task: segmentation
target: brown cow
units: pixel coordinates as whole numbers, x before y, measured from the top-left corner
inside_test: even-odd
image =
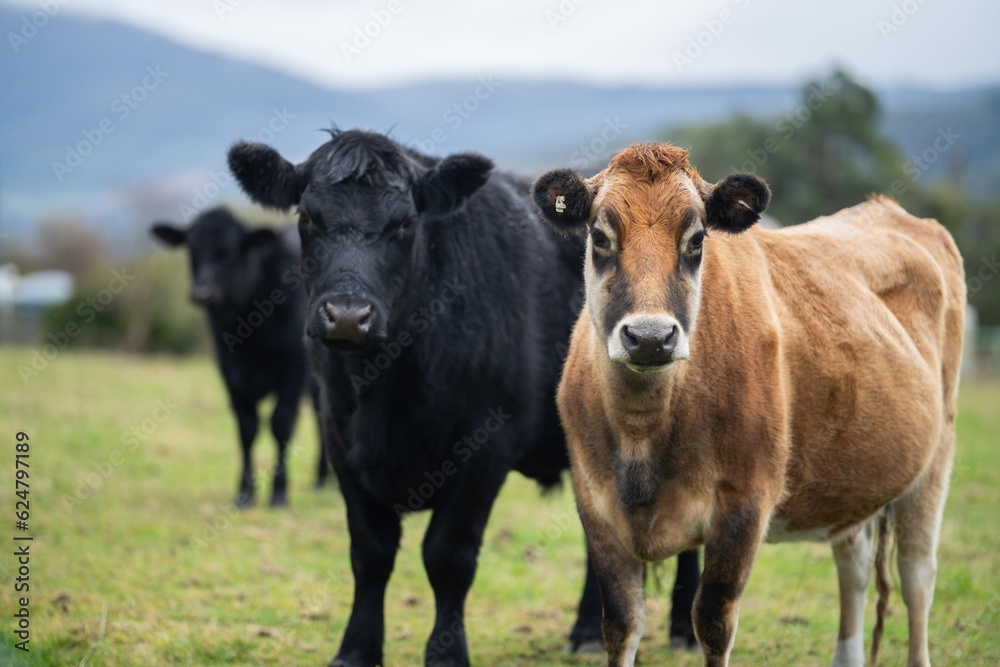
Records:
[[[604,601],[603,631],[611,665],[633,665],[645,621],[641,565],[705,544],[705,564],[692,615],[706,665],[725,666],[735,638],[739,599],[762,541],[830,540],[837,566],[841,598],[840,630],[833,664],[860,665],[864,662],[862,623],[873,550],[874,518],[891,507],[898,548],[898,566],[909,617],[909,666],[928,665],[927,629],[936,571],[936,547],[951,465],[965,298],[962,262],[950,235],[935,221],[915,218],[883,196],[826,218],[778,232],[752,228],[771,199],[767,184],[752,174],[734,174],[715,184],[706,183],[689,163],[686,150],[663,144],[634,145],[618,154],[604,171],[588,180],[567,169],[541,175],[534,187],[534,199],[550,223],[564,231],[585,230],[590,234],[585,263],[586,304],[577,321],[558,394],[559,409],[568,438],[576,497]]]

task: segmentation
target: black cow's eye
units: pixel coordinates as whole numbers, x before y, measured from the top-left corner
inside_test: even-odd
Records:
[[[690,237],[688,245],[688,251],[691,253],[696,253],[702,251],[704,240],[707,235],[704,230],[700,230]]]
[[[300,218],[299,221],[300,231],[305,235],[312,235],[318,233],[318,227],[315,223],[310,215],[306,211],[299,209]]]
[[[602,251],[607,251],[611,249],[611,242],[607,235],[600,229],[596,227],[591,229],[590,233],[594,247]]]
[[[408,216],[397,223],[396,229],[397,237],[402,238],[411,233],[415,225],[415,218],[412,216]]]

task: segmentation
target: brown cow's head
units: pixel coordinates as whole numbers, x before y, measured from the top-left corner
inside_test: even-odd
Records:
[[[533,188],[534,200],[550,224],[565,234],[586,230],[589,236],[585,267],[586,303],[596,331],[605,337],[609,358],[637,372],[666,369],[672,362],[689,357],[689,341],[698,315],[703,254],[711,252],[710,232],[738,234],[755,224],[771,199],[769,188],[760,178],[749,174],[733,174],[714,185],[705,182],[687,159],[688,151],[668,144],[633,145],[615,156],[606,169],[589,180],[568,169],[553,170],[539,177]]]

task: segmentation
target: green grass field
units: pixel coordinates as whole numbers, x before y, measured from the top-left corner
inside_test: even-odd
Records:
[[[335,490],[313,491],[317,437],[311,410],[304,405],[291,459],[291,509],[277,512],[261,506],[236,515],[229,507],[238,474],[235,428],[219,377],[208,359],[147,358],[64,352],[25,384],[17,367],[30,362],[30,348],[0,349],[0,401],[5,443],[0,460],[0,539],[6,541],[0,556],[0,665],[325,665],[338,647],[352,598],[343,500]],[[532,483],[513,473],[495,507],[467,608],[470,649],[475,665],[602,665],[600,658],[562,655],[583,579],[583,538],[568,486],[542,499]],[[975,384],[962,388],[956,467],[944,523],[936,601],[932,612],[931,651],[935,664],[1000,666],[1000,384]],[[827,544],[765,545],[744,595],[733,665],[822,665],[831,659],[838,615],[835,570]],[[422,648],[432,625],[433,599],[420,561],[419,544],[428,516],[420,514],[405,521],[403,546],[387,596],[386,665],[422,665]],[[15,650],[15,558],[14,473],[15,433],[21,429],[30,433],[30,576],[30,654]],[[701,665],[700,656],[669,653],[666,644],[667,594],[650,585],[647,632],[639,656],[644,664]],[[905,665],[906,617],[893,567],[894,584],[881,665]],[[275,458],[270,433],[263,433],[255,452],[258,469],[265,470]],[[672,581],[672,561],[663,568],[665,581]],[[870,633],[874,605],[870,603],[866,633]]]

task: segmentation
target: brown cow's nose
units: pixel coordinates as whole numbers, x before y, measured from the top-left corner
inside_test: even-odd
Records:
[[[636,364],[647,365],[665,364],[672,360],[672,356],[678,337],[678,327],[674,324],[663,324],[653,321],[621,326],[620,333],[621,341],[628,355],[630,361]]]
[[[374,307],[370,304],[360,306],[339,304],[324,302],[321,306],[321,318],[324,327],[323,337],[328,340],[336,340],[347,341],[358,344],[366,343],[371,329],[374,323]]]

